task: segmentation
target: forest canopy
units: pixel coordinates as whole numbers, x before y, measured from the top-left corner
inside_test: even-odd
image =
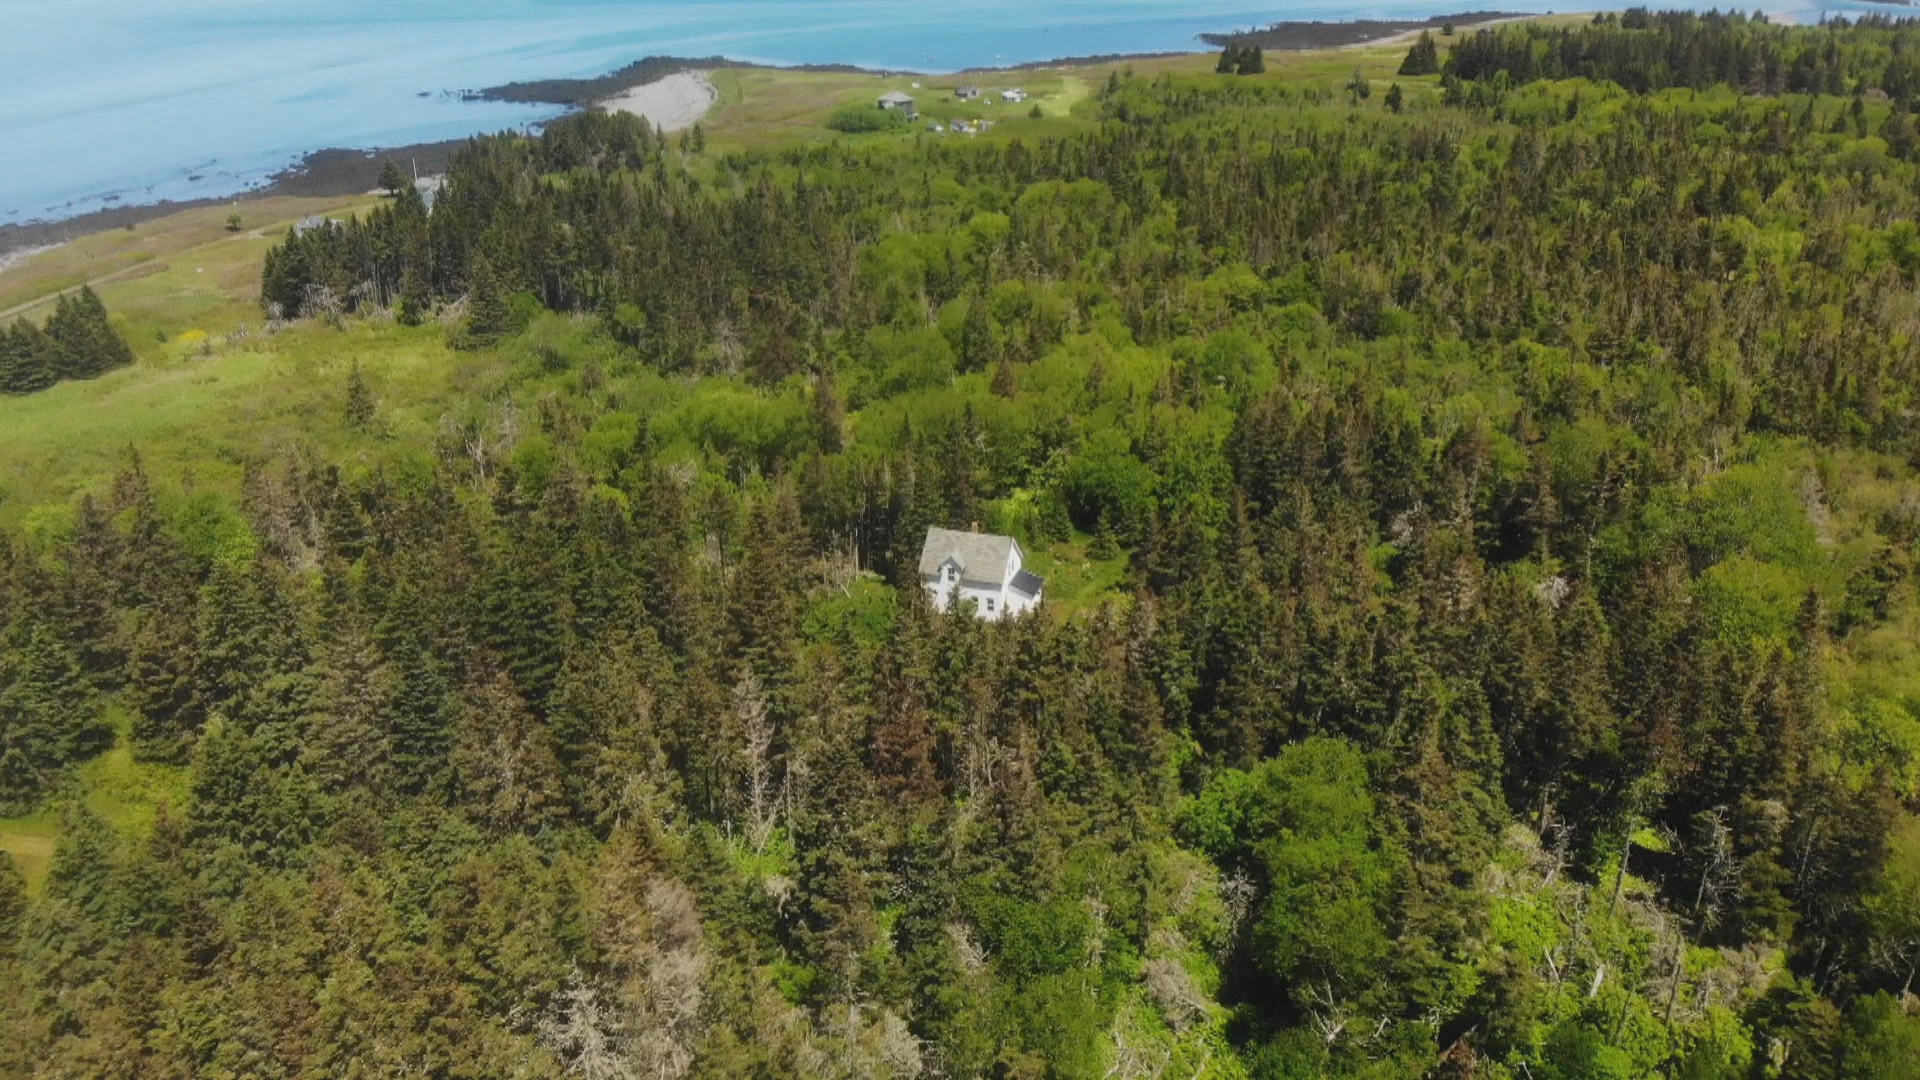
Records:
[[[0,800],[63,817],[50,865],[33,882],[0,855],[0,1073],[49,1076],[822,1077],[1910,1078],[1920,1055],[1920,421],[1920,177],[1904,70],[1920,26],[1881,18],[1790,29],[1740,17],[1631,13],[1580,27],[1518,25],[1418,43],[1395,103],[1247,66],[1108,80],[1084,129],[1039,140],[849,139],[712,155],[601,111],[468,145],[430,209],[411,186],[365,217],[284,237],[263,265],[262,306],[296,335],[384,319],[511,371],[515,389],[445,416],[423,455],[388,467],[255,447],[237,500],[151,476],[138,450],[56,530],[16,530],[0,548]],[[1050,585],[1037,615],[997,624],[931,610],[916,569],[926,528],[978,525],[1019,538]],[[112,747],[177,779],[183,797],[132,833],[102,819],[75,777]],[[383,441],[380,365],[355,358],[335,422],[369,446]]]

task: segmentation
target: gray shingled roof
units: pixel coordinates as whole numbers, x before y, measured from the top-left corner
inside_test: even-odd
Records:
[[[932,578],[946,559],[952,557],[958,564],[963,579],[998,584],[1002,582],[1014,542],[1012,537],[929,527],[919,563],[920,575]]]
[[[1044,579],[1023,569],[1016,572],[1009,584],[1011,588],[1027,596],[1034,597],[1039,596],[1044,583]]]

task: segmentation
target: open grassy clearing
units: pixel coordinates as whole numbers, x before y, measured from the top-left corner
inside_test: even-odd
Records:
[[[163,806],[176,813],[187,803],[186,768],[135,761],[127,738],[130,716],[117,706],[108,715],[116,733],[113,748],[79,766],[70,784],[70,791],[80,794],[89,810],[129,838],[145,835]],[[56,799],[32,815],[0,819],[0,851],[5,851],[21,870],[31,889],[38,890],[49,869],[61,820],[60,800]]]
[[[0,399],[0,520],[18,522],[32,514],[37,528],[59,528],[79,492],[99,489],[136,447],[162,487],[236,489],[246,461],[300,447],[371,464],[430,446],[442,413],[463,398],[466,381],[499,363],[452,354],[438,326],[411,329],[384,323],[354,323],[341,330],[306,326],[269,339],[258,335],[238,344],[193,329],[173,337],[164,345],[148,342],[135,366],[90,381],[70,382],[28,397]],[[376,433],[351,432],[343,422],[344,386],[356,361],[381,402],[382,430]]]

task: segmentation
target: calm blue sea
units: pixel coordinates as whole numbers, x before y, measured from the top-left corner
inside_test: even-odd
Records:
[[[246,188],[316,147],[388,147],[528,124],[550,116],[552,110],[461,101],[451,92],[528,78],[596,74],[649,54],[710,55],[780,63],[834,62],[935,71],[1090,54],[1194,48],[1196,34],[1292,19],[1421,17],[1476,7],[1521,11],[1553,10],[1538,0],[1442,0],[1438,2],[1266,4],[1229,0],[536,0],[0,0],[0,223],[71,216],[108,205],[226,194]],[[1812,21],[1823,10],[1799,0],[1762,0],[1760,8]],[[1595,7],[1591,0],[1561,1],[1561,10]],[[1866,10],[1844,1],[1825,10]]]

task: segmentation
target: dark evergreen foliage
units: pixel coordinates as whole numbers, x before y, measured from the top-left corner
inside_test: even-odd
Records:
[[[132,350],[112,324],[105,307],[89,286],[84,286],[76,293],[61,294],[43,328],[19,317],[11,327],[0,328],[0,392],[22,394],[42,390],[64,380],[91,378],[133,362]]]
[[[1398,74],[1404,76],[1418,76],[1434,74],[1440,70],[1440,63],[1437,45],[1429,32],[1423,31],[1409,51],[1398,70]]]

